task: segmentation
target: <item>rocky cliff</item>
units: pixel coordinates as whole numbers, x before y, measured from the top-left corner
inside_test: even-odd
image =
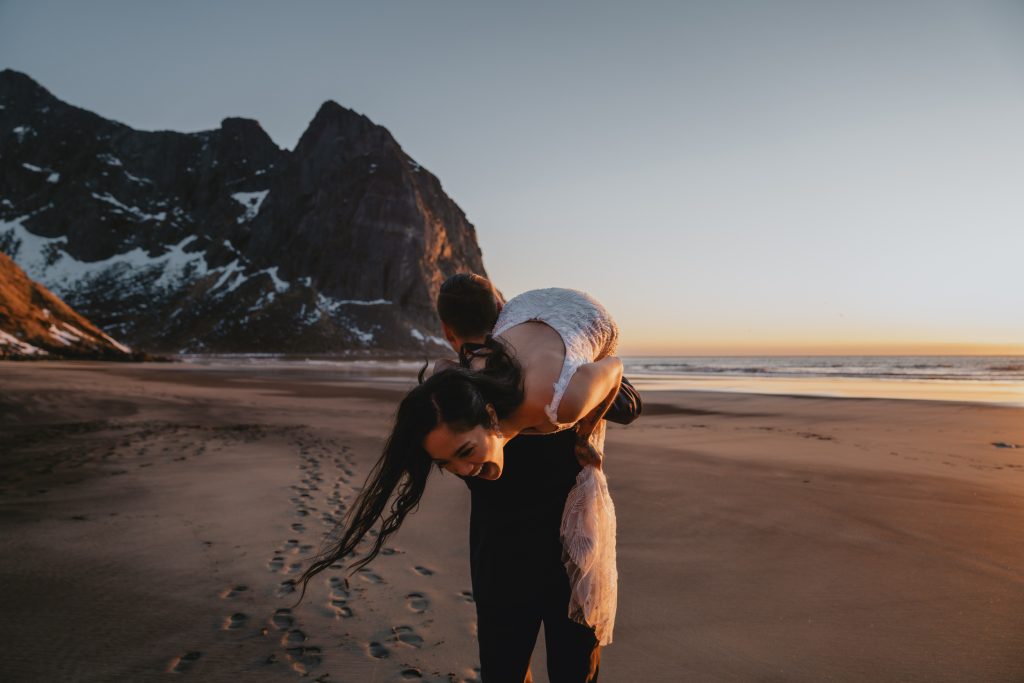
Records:
[[[130,360],[135,357],[131,350],[105,334],[88,320],[75,312],[44,287],[33,281],[6,255],[0,253],[0,359],[42,359],[47,358],[117,360]]]
[[[485,274],[474,228],[437,179],[405,153],[388,131],[361,115],[330,101],[322,105],[293,151],[278,148],[255,120],[228,117],[217,130],[194,133],[137,131],[61,101],[23,73],[0,71],[0,249],[82,314],[127,343],[154,351],[320,353],[437,351],[441,341],[432,302],[444,277],[461,270]]]

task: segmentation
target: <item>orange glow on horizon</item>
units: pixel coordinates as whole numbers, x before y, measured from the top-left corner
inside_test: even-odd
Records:
[[[766,340],[762,343],[747,341],[740,342],[734,341],[644,341],[626,338],[620,343],[619,354],[623,356],[812,356],[860,356],[883,355],[918,356],[968,355],[977,356],[1024,356],[1024,344],[977,343],[961,342],[912,342],[859,341],[851,340],[843,342],[783,340]]]

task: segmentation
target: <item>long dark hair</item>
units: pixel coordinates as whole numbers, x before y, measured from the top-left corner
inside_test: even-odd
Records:
[[[352,552],[379,520],[384,519],[370,551],[351,565],[349,575],[366,566],[378,555],[387,539],[399,529],[407,515],[418,506],[431,470],[431,458],[422,445],[425,438],[438,424],[445,423],[457,430],[468,430],[480,425],[495,426],[487,407],[491,406],[499,420],[514,412],[523,403],[523,380],[521,367],[508,348],[499,340],[487,337],[484,344],[464,349],[459,358],[467,365],[470,357],[484,357],[484,368],[477,370],[461,367],[442,371],[425,380],[406,395],[397,408],[394,426],[381,455],[353,506],[331,535],[336,538],[299,577],[302,584],[301,602],[309,582],[314,576]],[[388,503],[396,489],[397,493],[388,510]]]

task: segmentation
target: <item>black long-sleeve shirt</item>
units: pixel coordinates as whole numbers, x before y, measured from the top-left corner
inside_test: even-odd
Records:
[[[518,436],[505,445],[503,472],[499,479],[491,481],[474,477],[464,479],[471,492],[470,546],[472,583],[475,599],[482,604],[499,600],[529,599],[544,581],[564,576],[559,531],[565,500],[580,470],[574,451],[576,436],[574,429],[552,434]],[[621,424],[630,424],[643,411],[640,395],[624,377],[619,392],[604,419]]]

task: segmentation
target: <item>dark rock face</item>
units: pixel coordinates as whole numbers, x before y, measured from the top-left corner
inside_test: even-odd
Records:
[[[0,252],[0,359],[54,359],[141,360],[145,354],[133,354],[132,350],[106,335],[89,321],[75,312],[43,286],[31,280],[9,257]]]
[[[389,132],[366,118],[333,102],[324,103],[293,151],[279,149],[254,120],[226,118],[218,130],[190,134],[138,131],[62,102],[23,73],[0,71],[0,249],[81,313],[130,344],[155,351],[325,353],[438,350],[442,344],[433,305],[441,281],[454,272],[485,273],[474,229],[434,176],[405,154]]]

